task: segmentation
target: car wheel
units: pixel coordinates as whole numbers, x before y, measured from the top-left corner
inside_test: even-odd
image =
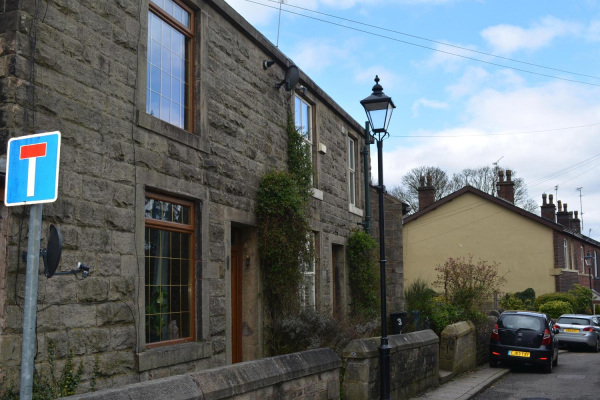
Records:
[[[557,366],[558,364],[558,350],[557,352],[556,357],[554,361],[552,363],[553,366]]]
[[[600,351],[600,338],[597,338],[595,346],[592,351],[596,353]]]
[[[492,368],[497,368],[498,366],[498,362],[499,364],[498,360],[492,359],[490,357],[489,362],[489,366]]]
[[[554,362],[550,362],[544,365],[544,372],[549,374],[550,373],[552,372]]]

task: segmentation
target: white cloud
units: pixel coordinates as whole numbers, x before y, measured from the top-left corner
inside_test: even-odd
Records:
[[[440,67],[449,72],[455,72],[464,64],[469,61],[467,59],[448,53],[461,54],[471,57],[473,57],[472,53],[460,49],[442,45],[443,44],[435,44],[435,48],[442,51],[434,51],[429,58],[422,61],[413,62],[417,67],[421,67],[429,69],[433,69]],[[476,47],[472,45],[462,44],[458,43],[446,42],[448,44],[469,49],[476,49]]]
[[[526,184],[577,163],[598,153],[595,143],[599,126],[549,132],[494,136],[490,134],[545,130],[586,125],[600,122],[600,89],[562,82],[555,82],[533,87],[515,83],[513,78],[513,85],[501,89],[484,86],[467,95],[463,122],[444,130],[412,132],[408,135],[462,136],[458,137],[413,139],[409,138],[389,139],[384,148],[391,149],[396,144],[396,149],[384,151],[385,184],[390,188],[399,184],[402,176],[411,168],[422,165],[436,165],[450,173],[457,172],[464,168],[489,165],[504,156],[501,163],[516,169],[518,177],[524,177]],[[578,209],[579,199],[575,188],[584,186],[585,234],[589,228],[599,228],[591,234],[600,240],[600,184],[597,177],[600,172],[600,160],[592,163],[538,185],[529,188],[529,194],[539,203],[543,192],[553,193],[553,186],[566,182],[559,187],[559,199],[570,204],[572,209]],[[595,166],[599,167],[569,181],[564,182]],[[373,164],[373,176],[377,173],[375,164]],[[480,137],[470,137],[466,135],[488,135]],[[493,75],[492,82],[497,78]]]
[[[272,8],[266,7],[243,0],[225,0],[228,4],[247,20],[250,24],[258,26],[267,25],[271,22],[272,18],[277,16],[278,11]]]
[[[413,117],[418,117],[419,113],[419,109],[422,107],[438,109],[444,109],[448,108],[448,104],[446,103],[435,100],[431,100],[424,98],[420,98],[414,102],[412,106]]]
[[[339,64],[343,60],[347,60],[360,45],[360,40],[350,39],[342,42],[324,39],[308,39],[300,42],[290,54],[293,54],[293,59],[302,70],[308,74],[317,74],[334,64]]]
[[[374,80],[376,75],[380,77],[381,82],[380,83],[384,88],[384,93],[385,90],[394,88],[401,80],[400,76],[384,67],[378,65],[363,69],[355,75],[355,79],[357,82],[366,84],[371,83],[374,85]]]
[[[595,42],[600,41],[600,20],[593,20],[595,21],[591,21],[586,31],[586,35],[585,35],[587,40]]]
[[[581,32],[582,28],[580,24],[561,20],[552,16],[546,16],[528,28],[523,28],[519,26],[504,24],[488,27],[481,32],[481,36],[485,39],[492,48],[494,53],[501,54],[508,54],[513,53],[519,50],[527,50],[532,51],[547,46],[556,38],[564,36],[577,35]]]

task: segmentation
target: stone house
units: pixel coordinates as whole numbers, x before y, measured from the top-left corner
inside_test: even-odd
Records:
[[[5,153],[7,139],[40,130],[62,132],[59,196],[56,202],[43,206],[42,244],[46,239],[49,223],[59,227],[64,243],[60,270],[69,270],[79,262],[92,266],[91,276],[83,280],[56,276],[48,280],[40,273],[37,322],[37,365],[47,364],[47,345],[53,340],[59,360],[71,352],[86,365],[86,381],[95,358],[99,357],[103,388],[264,357],[263,323],[255,209],[255,200],[261,177],[272,169],[286,169],[288,109],[312,150],[314,188],[310,221],[316,245],[316,260],[305,272],[305,305],[321,312],[347,314],[351,302],[345,253],[348,235],[364,221],[365,189],[362,158],[364,128],[304,73],[300,73],[301,90],[275,89],[292,62],[223,0],[50,0],[0,1],[0,150]],[[6,208],[3,203],[0,207],[0,376],[14,376],[20,367],[24,270],[21,254],[26,249],[27,207]],[[402,262],[401,254],[392,267],[389,293],[400,294]],[[400,220],[387,244],[401,246]]]
[[[600,251],[600,242],[582,234],[580,221],[576,212],[568,212],[567,205],[558,200],[558,211],[552,195],[544,194],[541,209],[541,216],[528,212],[514,205],[514,184],[511,171],[506,170],[506,181],[502,170],[499,174],[498,196],[492,196],[469,185],[439,200],[434,202],[435,187],[423,179],[419,191],[419,211],[403,219],[404,280],[407,284],[419,278],[432,282],[437,278],[435,267],[451,257],[467,257],[474,254],[475,260],[480,259],[499,263],[499,272],[507,281],[502,288],[504,292],[522,291],[531,286],[538,295],[555,291],[562,292],[570,291],[575,283],[589,288],[590,284],[589,270],[584,267],[584,256],[589,252],[595,258],[592,270],[592,286],[597,292],[600,288],[600,277],[598,267]]]

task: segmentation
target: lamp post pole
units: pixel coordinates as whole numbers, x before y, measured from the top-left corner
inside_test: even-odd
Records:
[[[385,224],[384,201],[384,193],[385,189],[383,177],[383,140],[389,135],[387,131],[391,116],[395,106],[391,98],[383,93],[383,88],[379,83],[380,79],[376,76],[372,94],[361,101],[369,120],[373,138],[377,141],[378,161],[378,182],[379,218],[380,264],[381,321],[381,340],[379,348],[380,360],[379,358],[380,380],[380,398],[383,400],[390,400],[390,383],[391,379],[390,356],[390,349],[387,333],[386,284]]]
[[[588,267],[589,277],[589,282],[590,290],[593,290],[592,283],[592,266],[594,258],[593,256],[592,258],[590,251],[588,251],[586,256],[585,257],[585,263]],[[593,294],[592,292],[591,305],[591,314],[595,316],[595,312],[593,300]]]
[[[385,229],[384,198],[383,164],[382,155],[383,139],[377,140],[378,158],[378,180],[379,214],[379,230],[380,252],[380,277],[381,305],[381,340],[379,348],[380,358],[380,397],[385,400],[390,399],[390,382],[391,378],[390,363],[390,347],[388,342],[387,331],[386,289],[386,278]]]

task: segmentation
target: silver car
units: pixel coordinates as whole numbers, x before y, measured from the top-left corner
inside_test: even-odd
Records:
[[[569,348],[579,345],[587,346],[595,352],[600,351],[600,316],[569,314],[563,314],[555,323],[554,328],[559,330],[558,338],[560,345],[565,345]]]

